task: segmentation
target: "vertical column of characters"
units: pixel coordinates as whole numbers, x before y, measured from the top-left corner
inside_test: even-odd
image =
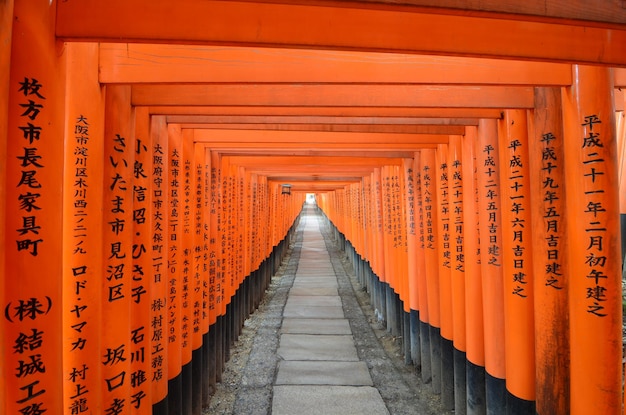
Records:
[[[243,281],[246,276],[246,271],[250,267],[244,263],[249,260],[249,247],[244,242],[244,236],[247,230],[245,224],[245,220],[247,209],[245,197],[245,184],[244,180],[245,176],[245,170],[240,165],[236,170],[236,206],[235,211],[237,215],[237,219],[235,229],[235,244],[238,254],[236,258],[237,280],[235,286],[235,290],[241,290]]]
[[[381,214],[383,234],[382,244],[383,256],[387,259],[384,264],[383,281],[389,285],[393,284],[393,277],[392,273],[395,265],[394,259],[391,254],[392,229],[391,198],[391,180],[388,166],[383,166],[381,169],[380,181],[381,185]]]
[[[211,367],[209,381],[213,389],[221,374],[218,367],[221,363],[219,357],[218,341],[220,334],[219,322],[221,299],[220,285],[221,287],[221,260],[219,224],[221,192],[220,189],[220,168],[221,164],[220,157],[216,151],[207,150],[210,152],[210,190],[209,213],[209,261],[208,266],[209,333],[211,349],[209,358]]]
[[[455,413],[466,414],[466,321],[465,298],[465,256],[464,245],[465,241],[463,201],[463,175],[462,136],[453,135],[449,137],[448,152],[448,169],[449,201],[450,245],[452,314],[454,357],[454,383]]]
[[[396,253],[398,271],[397,292],[407,312],[408,302],[407,296],[408,292],[407,287],[408,282],[407,277],[407,247],[406,224],[406,216],[404,188],[403,172],[400,165],[394,165],[393,170],[392,181],[393,185],[394,213],[395,226],[394,245]]]
[[[260,263],[262,259],[260,250],[259,235],[259,226],[260,204],[258,195],[259,179],[257,175],[248,173],[249,175],[248,184],[249,204],[250,206],[248,219],[249,233],[249,242],[251,249],[251,271],[256,271],[260,268]]]
[[[415,320],[419,307],[419,294],[417,276],[417,241],[416,212],[415,177],[413,164],[413,159],[403,159],[402,163],[404,179],[405,206],[407,254],[407,286],[408,296],[404,310],[412,314],[412,322],[417,323]],[[412,359],[415,360],[415,348],[412,352]]]
[[[363,213],[362,211],[363,229],[363,258],[367,264],[371,267],[372,261],[372,240],[373,236],[372,231],[371,196],[370,198],[371,190],[371,174],[363,177],[362,182],[362,194],[361,196]],[[316,199],[317,195],[315,195]]]
[[[210,150],[204,145],[202,145],[202,151],[203,177],[201,201],[202,209],[202,255],[203,259],[202,276],[202,325],[203,347],[203,366],[202,370],[203,394],[203,408],[208,406],[212,395],[211,370],[212,366],[210,358],[212,350],[209,333],[210,326],[209,305],[209,264],[210,260],[209,256],[210,252],[209,246],[210,236],[210,217],[211,177]]]
[[[375,266],[374,271],[381,282],[384,282],[385,275],[384,246],[383,242],[384,238],[382,202],[382,193],[381,170],[380,168],[375,168],[372,175],[372,193],[371,197],[372,201],[372,207],[374,211],[373,218],[373,230],[376,236],[374,243],[375,247]]]
[[[8,414],[27,413],[63,413],[63,395],[57,392],[63,378],[61,361],[63,344],[60,332],[63,307],[61,281],[63,249],[62,242],[62,193],[58,190],[63,182],[63,136],[64,87],[54,35],[54,16],[47,1],[33,2],[17,2],[10,17],[14,29],[10,38],[10,60],[1,62],[2,67],[10,63],[10,79],[3,87],[8,87],[6,138],[6,163],[1,165],[7,180],[2,183],[5,218],[4,247],[5,267],[2,271],[4,285],[2,291],[3,326],[1,330],[5,345],[2,379],[6,386],[3,407]]]
[[[190,241],[192,250],[191,255],[190,285],[191,299],[190,318],[191,322],[192,374],[192,412],[199,413],[202,409],[202,370],[203,366],[202,355],[203,338],[202,333],[202,273],[203,265],[202,196],[204,160],[204,145],[194,143],[194,129],[185,129],[183,133],[185,160],[185,185],[184,194],[188,210],[185,212],[190,232],[187,237]]]
[[[478,136],[476,142],[476,157],[479,221],[479,231],[483,280],[483,297],[485,340],[487,412],[495,414],[504,413],[506,406],[505,378],[504,319],[504,294],[501,245],[502,241],[501,232],[501,219],[500,172],[498,150],[497,121],[489,119],[479,120]]]
[[[105,113],[103,207],[103,237],[104,273],[102,293],[103,297],[103,324],[101,358],[100,364],[102,368],[103,407],[106,414],[119,414],[130,411],[132,406],[131,399],[130,373],[131,367],[131,329],[132,245],[132,211],[133,207],[132,198],[134,151],[131,128],[132,124],[130,97],[130,87],[122,85],[107,85],[106,90]]]
[[[182,327],[186,316],[186,311],[183,307],[183,270],[185,266],[183,256],[182,209],[181,205],[182,187],[182,133],[180,125],[167,124],[167,146],[162,147],[165,153],[163,157],[164,166],[163,170],[164,180],[167,184],[164,189],[164,222],[165,226],[163,232],[167,245],[165,257],[167,266],[167,279],[168,309],[167,318],[169,334],[168,339],[167,368],[168,382],[168,408],[175,413],[183,410],[183,378],[182,367],[189,361],[183,361],[183,349],[189,348],[189,326]],[[153,368],[153,376],[157,374],[159,368],[156,364]]]
[[[502,215],[502,267],[504,279],[505,330],[505,345],[506,383],[509,393],[507,397],[507,409],[516,412],[534,412],[535,380],[534,301],[533,302],[534,282],[532,268],[532,246],[531,229],[529,168],[528,151],[528,134],[526,110],[506,110],[500,124],[499,144]]]
[[[101,318],[100,306],[102,299],[100,276],[103,258],[102,253],[102,195],[101,188],[103,181],[103,132],[104,97],[97,78],[98,49],[96,44],[72,43],[66,45],[66,91],[65,166],[63,200],[64,227],[63,234],[63,323],[64,353],[63,357],[64,409],[67,413],[80,414],[100,410],[101,404],[99,367]]]
[[[152,414],[152,388],[149,381],[152,346],[152,341],[160,341],[166,332],[163,316],[151,316],[151,309],[160,310],[165,306],[164,299],[151,300],[150,283],[152,267],[151,239],[152,219],[150,212],[152,198],[151,185],[152,160],[150,134],[150,116],[147,107],[135,108],[135,125],[134,138],[131,143],[134,156],[132,171],[132,242],[131,303],[130,369],[131,405],[133,412],[140,414]]]
[[[227,157],[222,157],[222,171],[221,178],[222,202],[221,206],[222,210],[221,220],[220,245],[222,262],[221,271],[222,282],[221,286],[222,294],[222,315],[226,315],[227,306],[230,304],[230,296],[233,276],[230,268],[232,257],[232,237],[231,233],[232,221],[231,211],[232,207],[232,179],[230,167],[230,163]]]
[[[413,169],[415,176],[415,184],[416,228],[417,236],[415,257],[416,259],[416,271],[419,309],[418,322],[419,326],[420,358],[419,366],[415,363],[420,372],[423,383],[430,383],[432,379],[432,373],[430,353],[429,317],[428,298],[425,258],[425,243],[426,239],[425,226],[425,215],[423,201],[422,172],[421,152],[415,152],[413,160]]]
[[[194,289],[195,285],[194,278],[194,247],[192,215],[193,159],[193,144],[189,136],[190,130],[182,130],[180,160],[179,158],[180,176],[179,207],[182,269],[181,294],[182,317],[181,324],[182,339],[183,389],[183,410],[193,410],[196,403],[194,392],[198,386],[193,378],[193,369],[194,331],[194,304],[195,298]]]
[[[470,415],[486,413],[485,390],[485,359],[484,336],[483,301],[483,283],[480,256],[479,223],[478,201],[480,197],[479,189],[477,185],[478,173],[478,166],[476,162],[476,154],[477,126],[467,126],[465,135],[462,140],[462,181],[463,201],[462,206],[463,212],[464,232],[463,243],[464,257],[466,328],[466,371],[467,411]]]
[[[448,153],[448,144],[441,144],[437,146],[435,163],[435,185],[437,193],[437,202],[436,207],[438,215],[437,228],[438,267],[440,306],[441,352],[442,368],[442,406],[447,409],[452,409],[454,405],[454,378],[453,355],[453,314],[451,272],[452,260],[450,214],[450,209]]]
[[[441,337],[440,286],[438,272],[438,245],[437,230],[439,213],[437,209],[438,191],[434,175],[437,174],[435,149],[425,149],[420,151],[422,204],[423,210],[424,242],[424,255],[428,306],[431,368],[433,393],[441,394],[442,368],[441,363]]]
[[[238,173],[239,177],[238,178],[240,185],[240,200],[239,204],[241,208],[240,213],[239,225],[240,237],[240,245],[244,249],[241,258],[241,277],[242,282],[249,276],[252,269],[252,257],[253,259],[252,247],[250,243],[250,228],[249,223],[250,213],[253,208],[250,193],[250,176],[243,167],[239,167]]]
[[[534,121],[535,131],[529,138],[530,185],[532,228],[534,287],[535,349],[536,361],[536,413],[569,413],[569,324],[567,264],[566,257],[567,253],[565,228],[567,219],[565,207],[565,172],[563,148],[564,143],[563,134],[561,88],[535,88]]]
[[[571,410],[573,414],[592,413],[618,413],[621,409],[621,356],[622,348],[621,333],[622,321],[620,263],[618,186],[612,70],[599,67],[573,66],[573,85],[563,91],[563,106],[566,204],[568,219],[567,226],[568,258],[570,274],[569,291],[571,357]]]
[[[150,139],[148,146],[149,156],[151,160],[147,186],[149,197],[149,203],[146,207],[146,214],[150,219],[150,228],[145,230],[149,235],[148,254],[150,258],[148,280],[151,305],[150,310],[150,332],[155,333],[157,328],[153,327],[152,321],[160,322],[166,330],[157,336],[150,335],[150,356],[145,356],[149,363],[148,371],[146,375],[150,382],[152,389],[152,404],[158,404],[154,411],[155,415],[164,413],[166,409],[161,409],[167,402],[166,398],[168,394],[168,379],[171,378],[170,368],[175,367],[180,367],[179,358],[176,366],[177,360],[170,361],[169,345],[177,342],[176,311],[176,286],[170,287],[169,263],[168,226],[168,170],[167,166],[168,156],[168,133],[165,116],[151,116]]]
[[[0,125],[7,126],[8,122],[8,113],[10,82],[9,78],[11,59],[11,45],[13,10],[13,0],[9,0],[0,4]],[[3,127],[0,131],[0,166],[6,166],[7,130]],[[0,200],[6,200],[5,184],[6,174],[5,168],[0,168]],[[0,237],[0,270],[5,270],[5,238]],[[0,203],[0,235],[5,235],[5,210],[4,203]],[[0,375],[0,402],[8,402],[5,393],[5,377]],[[0,341],[0,356],[5,356],[5,341]],[[0,358],[0,374],[5,374],[5,369],[4,358]],[[4,327],[0,324],[0,338],[5,339]],[[1,293],[0,295],[0,301],[4,303]]]

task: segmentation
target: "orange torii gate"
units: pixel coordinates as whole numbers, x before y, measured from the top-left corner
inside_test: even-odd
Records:
[[[621,325],[618,214],[626,212],[621,174],[624,164],[624,95],[616,88],[626,86],[624,66],[625,12],[619,6],[555,5],[547,11],[536,0],[517,6],[488,2],[468,13],[451,2],[423,2],[413,7],[333,2],[318,5],[221,2],[189,0],[172,5],[144,1],[64,2],[10,0],[0,7],[0,114],[2,177],[2,302],[0,399],[4,412],[198,413],[207,402],[245,317],[253,308],[284,251],[306,193],[315,193],[392,331],[405,334],[405,352],[447,407],[462,413],[621,413]],[[282,193],[282,184],[291,184],[291,196]]]

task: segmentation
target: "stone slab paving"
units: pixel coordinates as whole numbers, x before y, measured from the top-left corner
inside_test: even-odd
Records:
[[[272,415],[380,415],[389,414],[383,402],[377,389],[370,387],[338,386],[334,385],[312,386],[276,385],[274,389],[274,394],[272,410]]]
[[[344,319],[327,319],[305,318],[284,318],[282,324],[281,333],[302,334],[315,334],[338,335],[351,335],[352,333],[348,320]]]
[[[298,266],[284,309],[279,345],[277,353],[280,360],[273,390],[272,415],[342,415],[359,414],[384,415],[389,413],[377,389],[373,388],[373,382],[366,362],[360,361],[348,319],[346,319],[342,302],[338,289],[338,281],[323,237],[320,231],[318,217],[313,215],[306,217]]]

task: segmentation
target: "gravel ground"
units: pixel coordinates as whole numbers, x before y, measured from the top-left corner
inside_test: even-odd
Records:
[[[246,320],[241,334],[231,350],[231,357],[208,407],[202,414],[266,415],[271,413],[272,385],[275,378],[278,359],[276,354],[283,309],[296,272],[302,240],[302,232],[297,232],[295,240],[276,275],[272,277],[272,281],[258,310]],[[374,384],[378,389],[391,415],[417,414],[424,415],[450,414],[441,408],[439,397],[431,393],[429,385],[424,385],[416,375],[413,366],[405,365],[401,347],[401,339],[393,337],[377,321],[371,308],[369,295],[359,285],[349,262],[330,239],[326,229],[322,228],[333,266],[338,277],[339,287],[345,314],[350,322],[360,358],[367,362]]]

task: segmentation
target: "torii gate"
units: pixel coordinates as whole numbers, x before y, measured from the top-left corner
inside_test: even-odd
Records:
[[[319,205],[386,293],[396,295],[412,331],[416,325],[421,346],[422,376],[433,378],[433,391],[459,413],[623,413],[619,212],[626,213],[624,114],[626,11],[618,2],[506,2],[415,1],[410,4],[330,1],[269,3],[192,0],[174,2],[131,0],[63,2],[8,0],[0,5],[0,97],[0,119],[2,200],[2,306],[0,399],[5,413],[199,413],[220,371],[242,312],[242,288],[257,278],[288,233],[306,193],[317,193]],[[291,184],[292,196],[281,195],[281,184]]]

